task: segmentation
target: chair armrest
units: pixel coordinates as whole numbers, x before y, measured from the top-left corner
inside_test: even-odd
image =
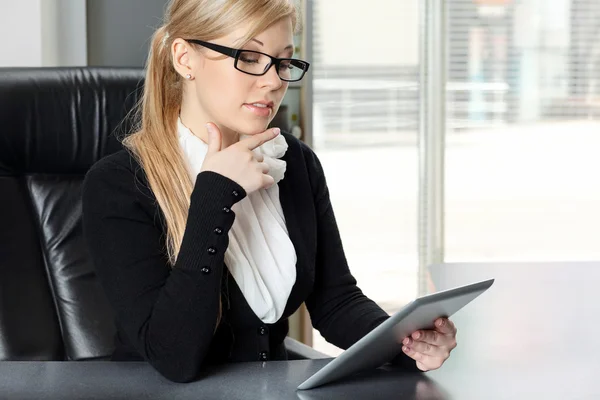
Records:
[[[285,337],[284,343],[288,356],[289,360],[316,359],[329,358],[333,358],[328,355],[318,351],[313,348],[302,343],[290,337]]]

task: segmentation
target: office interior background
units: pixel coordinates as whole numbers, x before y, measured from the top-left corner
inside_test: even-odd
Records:
[[[366,3],[337,0],[298,0],[305,17],[303,34],[296,37],[297,53],[312,63],[308,79],[290,89],[286,98],[288,128],[298,126],[323,163],[349,265],[364,292],[391,313],[428,289],[425,267],[430,262],[507,261],[565,261],[600,260],[600,187],[597,176],[600,164],[600,3],[596,0],[440,0],[438,8],[427,8],[423,0],[372,0]],[[143,66],[152,29],[158,25],[167,0],[0,0],[0,66]],[[325,342],[316,331],[301,338],[323,352],[335,355],[341,351]]]

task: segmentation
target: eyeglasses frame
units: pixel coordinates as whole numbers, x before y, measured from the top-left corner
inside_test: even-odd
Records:
[[[278,58],[262,52],[251,50],[241,49],[237,49],[224,46],[196,39],[184,39],[188,42],[194,43],[235,59],[234,66],[238,71],[254,76],[262,76],[266,74],[273,65],[275,65],[277,69],[277,73],[280,79],[287,82],[296,82],[302,79],[310,67],[310,63],[303,60],[291,58]],[[241,70],[238,66],[239,55],[244,52],[248,52],[260,54],[268,57],[271,61],[265,69],[263,73],[256,74]],[[302,75],[297,79],[290,80],[282,78],[279,74],[280,63],[284,61],[292,61],[301,63],[305,65]]]

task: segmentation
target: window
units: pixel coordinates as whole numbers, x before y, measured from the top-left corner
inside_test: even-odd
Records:
[[[600,224],[600,186],[597,174],[600,169],[600,159],[597,155],[600,142],[600,3],[596,0],[510,1],[454,0],[448,2],[448,65],[445,210],[446,214],[445,261],[526,261],[587,260],[600,258],[600,241],[596,231]]]
[[[600,258],[600,241],[595,233],[600,224],[600,185],[596,175],[600,168],[600,80],[600,3],[595,0],[454,0],[446,2],[446,85],[444,181],[444,261],[514,261],[588,260]],[[418,139],[421,89],[419,47],[421,0],[377,0],[356,3],[338,0],[313,0],[313,145],[325,168],[332,199],[350,267],[363,291],[391,314],[417,295],[418,273]],[[315,331],[314,347],[335,356],[340,351],[328,344]]]
[[[361,289],[388,312],[392,313],[414,298],[417,292],[417,214],[418,166],[417,137],[419,121],[419,36],[418,0],[377,0],[369,2],[351,2],[340,0],[314,0],[313,11],[313,146],[324,167],[336,216],[349,265]],[[329,344],[315,330],[313,347],[335,356],[340,350]]]

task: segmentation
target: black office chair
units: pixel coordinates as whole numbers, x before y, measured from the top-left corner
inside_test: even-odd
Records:
[[[125,118],[140,96],[143,83],[143,70],[119,68],[0,68],[0,360],[90,360],[107,359],[113,351],[114,323],[112,312],[97,279],[82,235],[80,198],[82,181],[90,166],[103,157],[122,148],[114,132],[125,132],[131,127]],[[288,337],[286,343],[290,359],[321,358],[326,356]]]

